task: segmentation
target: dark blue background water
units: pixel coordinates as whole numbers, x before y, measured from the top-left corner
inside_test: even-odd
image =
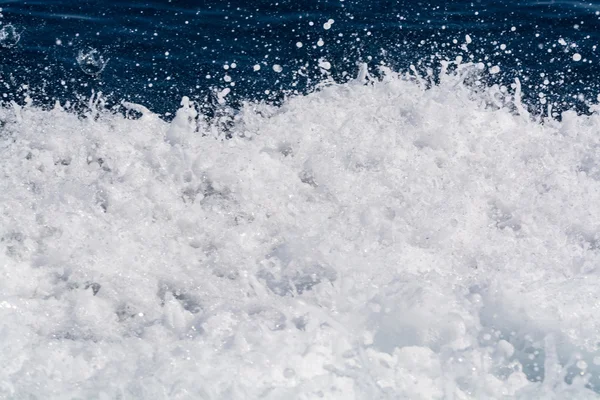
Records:
[[[441,1],[343,0],[167,1],[36,0],[30,1],[0,0],[3,26],[12,25],[22,35],[15,47],[0,47],[0,94],[4,100],[22,100],[26,92],[40,105],[53,105],[56,99],[74,101],[101,90],[113,104],[125,99],[143,104],[160,113],[174,112],[184,94],[197,100],[210,109],[217,105],[215,93],[229,87],[228,104],[234,106],[242,99],[264,99],[274,101],[293,91],[305,92],[324,78],[318,59],[325,59],[332,64],[331,76],[339,82],[355,75],[357,62],[366,61],[373,67],[383,62],[402,72],[414,63],[421,72],[428,67],[439,68],[439,59],[453,59],[459,54],[466,60],[500,66],[502,73],[490,77],[490,82],[511,83],[516,76],[521,78],[529,107],[541,109],[539,92],[561,109],[574,107],[585,112],[588,101],[596,101],[600,81],[598,51],[600,2],[558,1]],[[80,51],[88,52],[91,47],[110,60],[99,76],[87,75],[75,60]],[[467,49],[461,48],[467,34],[473,39]],[[330,19],[335,21],[328,30],[323,25]],[[273,70],[274,63],[283,66],[280,73]],[[572,60],[575,53],[582,55],[582,61]]]

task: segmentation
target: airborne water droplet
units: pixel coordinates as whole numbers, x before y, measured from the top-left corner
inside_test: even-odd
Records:
[[[83,72],[89,75],[93,76],[97,76],[103,71],[107,64],[110,59],[109,58],[105,59],[103,55],[97,50],[93,48],[90,48],[85,50],[80,50],[78,55],[76,59],[79,66]]]
[[[17,45],[20,40],[21,35],[12,24],[7,24],[0,29],[0,46],[7,48],[11,48]]]

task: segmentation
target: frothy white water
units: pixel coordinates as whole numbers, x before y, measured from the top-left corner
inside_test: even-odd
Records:
[[[62,110],[44,111],[31,107],[0,110],[1,129],[0,234],[0,397],[42,399],[317,399],[409,399],[594,398],[600,370],[598,298],[600,250],[600,116],[565,113],[561,122],[550,120],[532,121],[518,102],[492,88],[476,93],[461,82],[471,76],[465,68],[427,91],[418,80],[392,76],[368,85],[359,82],[322,88],[321,92],[291,99],[279,108],[248,104],[236,118],[232,140],[220,140],[218,128],[197,125],[195,108],[186,101],[170,125],[133,104],[145,115],[138,120],[99,111],[82,118]]]

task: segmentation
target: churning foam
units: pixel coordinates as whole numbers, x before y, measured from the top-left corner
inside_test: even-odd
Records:
[[[46,112],[31,106],[0,110],[1,135],[0,226],[0,398],[62,399],[380,399],[596,398],[599,383],[600,191],[600,116],[564,113],[560,121],[528,115],[516,97],[494,88],[476,90],[469,86],[476,69],[464,65],[426,90],[424,78],[388,75],[380,81],[369,81],[365,70],[355,82],[321,88],[317,93],[290,99],[278,108],[248,103],[230,124],[228,141],[219,127],[200,123],[195,106],[185,99],[173,122],[168,124],[142,107],[126,104],[144,115],[134,120],[97,109],[82,117],[58,108]]]

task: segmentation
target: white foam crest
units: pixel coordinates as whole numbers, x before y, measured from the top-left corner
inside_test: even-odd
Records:
[[[228,141],[217,127],[198,123],[196,107],[186,98],[172,123],[165,123],[141,106],[125,103],[126,108],[143,114],[138,120],[101,111],[98,97],[89,103],[94,111],[84,118],[58,108],[48,112],[29,106],[0,110],[1,154],[0,216],[0,397],[15,398],[292,399],[365,399],[598,398],[588,387],[598,387],[598,318],[600,189],[600,116],[565,113],[562,120],[533,121],[518,99],[495,88],[474,91],[468,84],[480,68],[461,66],[425,91],[426,79],[416,73],[403,77],[388,71],[382,81],[374,81],[362,67],[359,80],[347,84],[324,86],[319,92],[287,100],[280,108],[248,103],[236,117]]]

